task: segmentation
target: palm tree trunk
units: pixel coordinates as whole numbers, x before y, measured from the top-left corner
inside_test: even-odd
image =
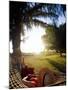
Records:
[[[19,31],[17,27],[13,32],[13,37],[12,41],[13,47],[13,53],[17,53],[15,52],[20,51],[20,29]]]
[[[13,45],[13,57],[15,62],[15,66],[20,72],[21,68],[21,57],[20,44],[20,36],[21,30],[19,26],[17,26],[13,31],[12,43]]]

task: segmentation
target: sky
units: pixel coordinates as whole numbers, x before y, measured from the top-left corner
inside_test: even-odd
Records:
[[[58,26],[66,22],[66,17],[62,14],[61,16],[59,13],[59,16],[57,20],[57,26],[60,27]],[[51,19],[47,17],[48,18],[44,18],[40,17],[41,18],[37,18],[40,20],[47,23],[48,24],[52,24],[53,23]]]

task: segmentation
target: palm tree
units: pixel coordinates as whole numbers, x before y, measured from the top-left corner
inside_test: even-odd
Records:
[[[19,2],[11,1],[9,2],[10,6],[9,13],[11,14],[9,16],[11,17],[9,18],[10,24],[10,28],[9,26],[10,32],[10,40],[12,40],[13,48],[13,54],[17,55],[21,55],[20,46],[20,38],[21,32],[24,36],[24,25],[28,26],[26,27],[28,28],[32,28],[30,27],[34,24],[35,25],[41,25],[42,27],[46,27],[47,25],[47,23],[43,22],[44,21],[37,19],[41,17],[47,18],[45,17],[49,17],[53,19],[56,19],[58,16],[57,11],[59,13],[60,12],[58,8],[58,5],[60,8],[60,5],[54,4],[50,4],[40,3],[24,2]],[[63,11],[65,8],[63,6],[65,5],[61,5],[63,7]]]

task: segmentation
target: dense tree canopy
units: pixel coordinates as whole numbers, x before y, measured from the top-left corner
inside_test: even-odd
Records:
[[[43,36],[43,40],[46,45],[46,48],[52,50],[56,50],[57,53],[58,51],[61,55],[63,52],[66,53],[66,23],[63,24],[58,27],[52,25],[47,27],[46,31],[46,35]]]

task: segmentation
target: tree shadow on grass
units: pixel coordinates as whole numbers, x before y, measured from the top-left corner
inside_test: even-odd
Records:
[[[50,64],[51,64],[58,69],[58,70],[66,75],[66,63],[62,64],[54,61],[50,59],[47,59]]]

